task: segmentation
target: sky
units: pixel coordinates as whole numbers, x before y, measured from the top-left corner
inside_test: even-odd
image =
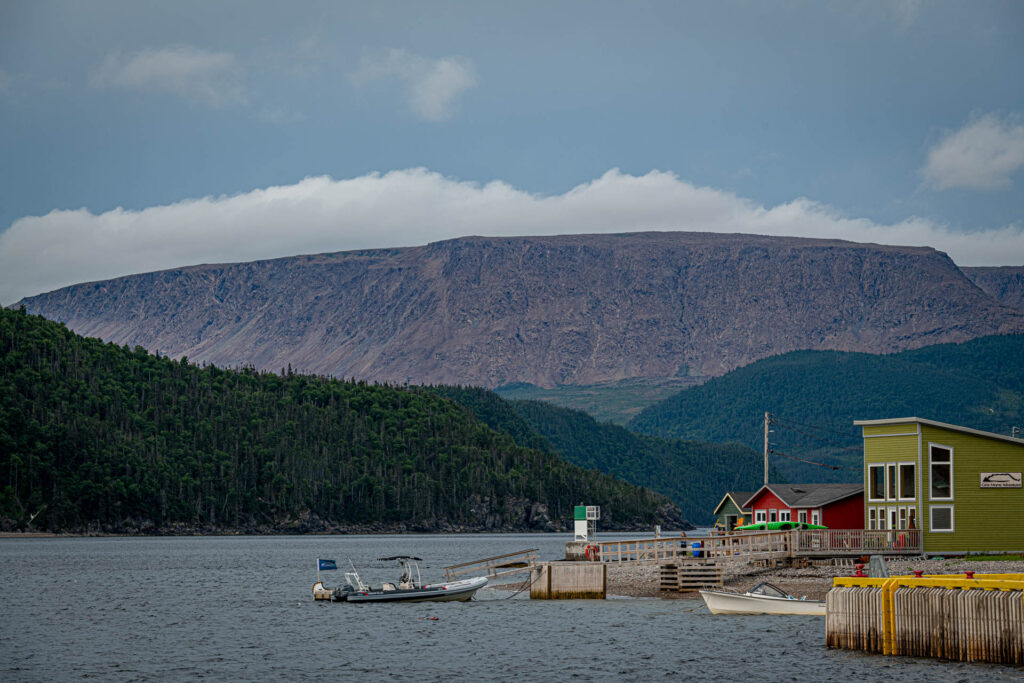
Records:
[[[1024,3],[1013,1],[668,1],[366,2],[0,1],[0,304],[75,283],[180,266],[378,247],[408,246],[467,235],[522,235],[675,230],[758,233],[935,247],[962,265],[1024,265]]]

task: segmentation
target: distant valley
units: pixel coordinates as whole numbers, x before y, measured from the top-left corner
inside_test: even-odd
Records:
[[[662,437],[741,443],[755,449],[763,446],[763,413],[772,412],[778,420],[771,435],[772,450],[779,452],[771,460],[788,481],[857,481],[862,475],[862,437],[853,420],[918,416],[1010,436],[1013,426],[1024,430],[1024,335],[1003,335],[981,338],[958,344],[943,344],[888,355],[819,351],[794,352],[759,361],[680,393],[647,408],[629,423],[629,429]]]

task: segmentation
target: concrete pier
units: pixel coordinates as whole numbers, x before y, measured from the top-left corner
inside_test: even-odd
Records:
[[[568,562],[542,562],[531,572],[530,599],[605,599],[607,591],[607,568],[604,563]]]

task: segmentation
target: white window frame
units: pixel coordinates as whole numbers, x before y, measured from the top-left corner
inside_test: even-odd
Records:
[[[868,513],[868,530],[877,530],[877,515],[876,508],[872,506],[867,507]]]
[[[929,505],[929,532],[934,533],[955,533],[955,506],[951,504],[945,504],[941,505]],[[933,513],[935,509],[949,509],[950,513],[950,529],[935,529],[933,522]]]
[[[872,463],[868,465],[868,490],[867,492],[869,501],[878,501],[880,502],[885,500],[885,492],[886,480],[885,463]],[[872,486],[874,479],[872,470],[876,468],[882,468],[882,475],[881,497],[872,497]]]
[[[896,463],[886,463],[884,472],[885,486],[885,501],[892,501],[896,500],[898,495],[898,481],[899,471]]]
[[[904,502],[917,501],[917,464],[912,461],[903,461],[897,463],[897,493],[899,501]],[[915,496],[903,497],[903,467],[909,466],[914,468],[913,476],[911,477],[914,482]]]
[[[928,478],[929,482],[928,493],[928,501],[953,501],[955,496],[954,483],[954,447],[929,441],[928,448]],[[932,456],[932,451],[933,447],[948,450],[950,455],[949,466],[949,485],[950,493],[949,497],[937,498],[932,496],[933,487],[932,484],[932,467],[933,463]],[[941,462],[938,464],[946,464]]]
[[[779,510],[779,522],[788,522],[792,521],[791,516],[791,510]]]
[[[816,525],[821,525],[821,515],[820,510],[812,510],[811,515],[811,520],[812,518],[811,524]]]
[[[767,511],[763,509],[759,509],[754,511],[754,523],[761,523],[767,521]]]
[[[807,523],[808,517],[807,510],[798,510],[797,516],[798,522],[803,523]]]
[[[880,506],[875,508],[877,512],[878,520],[878,530],[887,530],[888,524],[887,508],[883,506]]]

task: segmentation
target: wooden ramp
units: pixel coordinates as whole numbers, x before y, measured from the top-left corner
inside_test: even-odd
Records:
[[[528,549],[515,552],[444,567],[445,576],[447,581],[454,581],[466,575],[485,575],[489,580],[514,574],[531,571],[537,567],[538,561],[537,553],[539,549]]]

